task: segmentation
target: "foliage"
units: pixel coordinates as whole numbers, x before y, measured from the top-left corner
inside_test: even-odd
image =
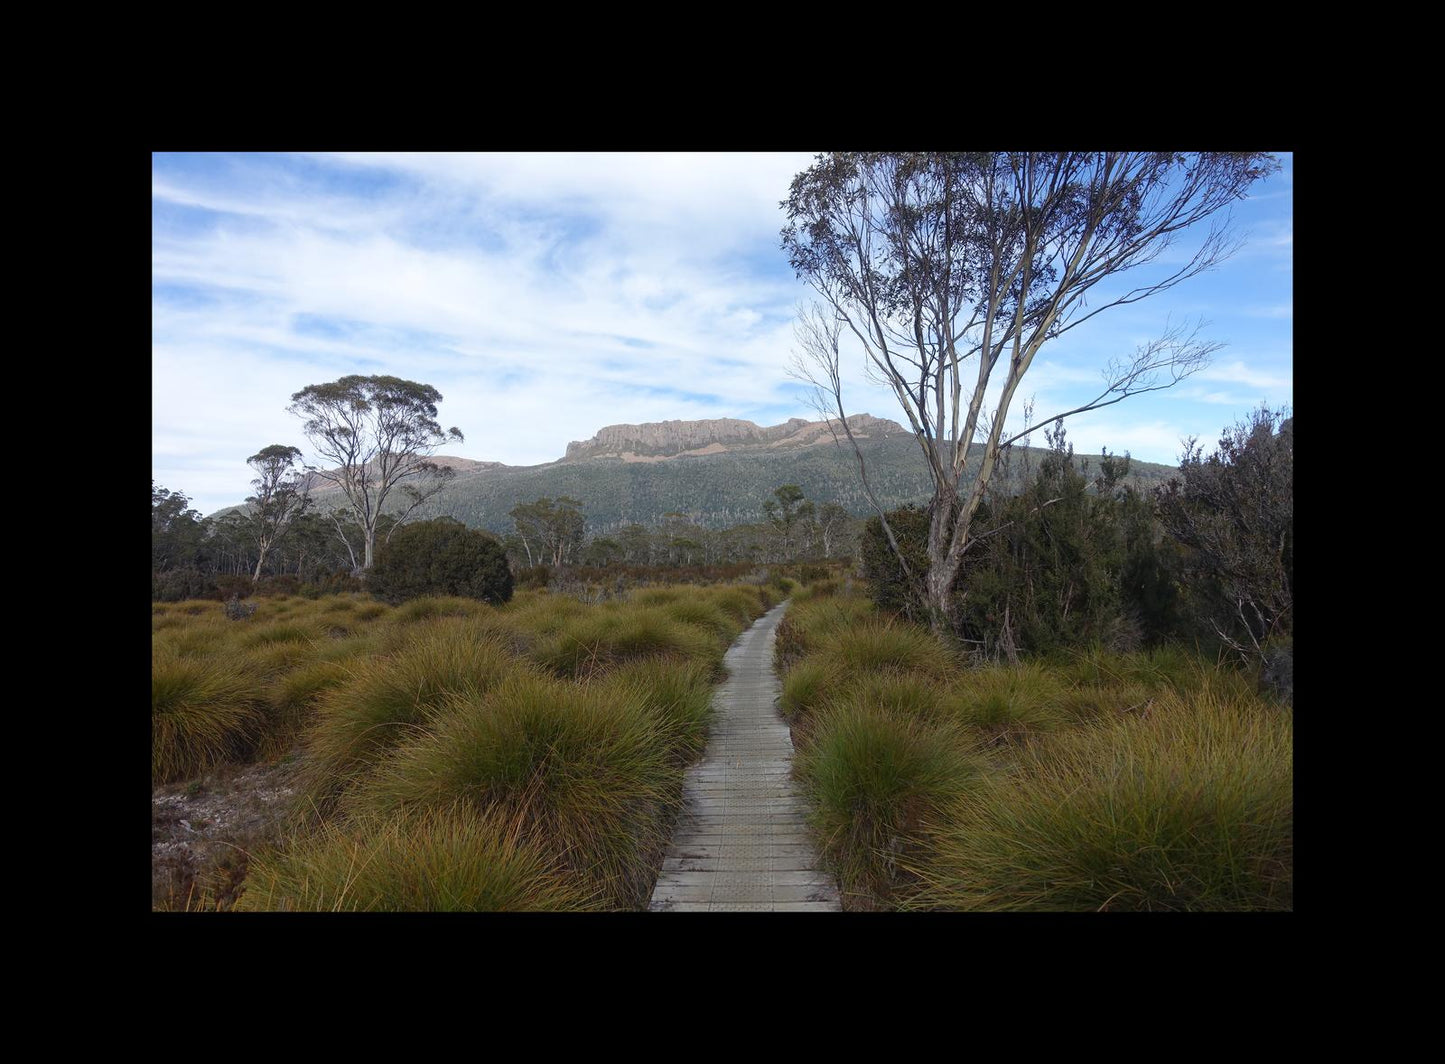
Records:
[[[368,587],[385,601],[395,604],[424,595],[451,595],[475,598],[497,605],[510,601],[513,591],[512,577],[501,543],[488,533],[470,529],[448,517],[405,526],[381,547],[368,580]]]
[[[239,596],[234,595],[223,604],[224,616],[229,620],[236,621],[250,619],[255,613],[258,607],[255,603],[242,601]]]
[[[327,467],[307,466],[308,472],[341,490],[365,532],[364,569],[373,565],[377,527],[384,506],[394,492],[407,498],[399,522],[443,487],[454,472],[428,459],[442,443],[464,439],[458,428],[442,429],[436,418],[441,395],[434,387],[394,377],[350,375],[326,384],[309,386],[294,394],[288,410],[304,420],[304,432]]]
[[[1013,396],[1043,345],[1112,306],[1135,302],[1212,267],[1232,250],[1221,228],[1211,229],[1197,252],[1166,277],[1101,297],[1100,282],[1153,260],[1185,229],[1224,210],[1279,164],[1265,153],[1054,152],[886,153],[823,154],[791,183],[781,244],[797,274],[811,284],[822,300],[800,321],[798,373],[816,386],[819,407],[835,415],[859,457],[864,486],[908,581],[915,584],[936,632],[944,628],[955,579],[1001,450],[1036,427],[1003,438]],[[866,462],[849,426],[843,404],[840,340],[845,331],[863,350],[870,371],[893,390],[919,443],[931,484],[927,579],[912,569],[867,478]],[[1041,424],[1171,384],[1201,367],[1214,347],[1182,327],[1140,347],[1133,358],[1110,366],[1102,393],[1084,405],[1043,418]],[[966,479],[970,445],[985,436],[981,465]],[[985,396],[997,396],[995,410],[984,411]]]
[[[576,555],[580,548],[585,527],[585,519],[581,511],[581,503],[569,497],[562,496],[555,499],[541,498],[526,504],[519,504],[510,511],[518,535],[523,543],[529,566],[542,563],[560,567]]]
[[[310,503],[306,480],[299,466],[302,456],[298,448],[286,445],[272,444],[246,460],[259,475],[252,482],[255,494],[247,498],[247,516],[253,528],[259,554],[252,580],[258,580],[268,551],[283,539]]]
[[[1160,519],[1184,550],[1183,568],[1191,609],[1201,628],[1247,659],[1260,660],[1269,641],[1284,641],[1292,637],[1293,549],[1293,420],[1288,411],[1273,412],[1263,406],[1224,434],[1215,453],[1205,457],[1198,442],[1190,440],[1182,457],[1180,475],[1155,493]]]

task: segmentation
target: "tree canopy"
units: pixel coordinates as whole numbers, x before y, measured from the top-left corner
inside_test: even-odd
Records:
[[[423,502],[442,488],[454,472],[429,460],[439,446],[448,441],[460,442],[465,438],[457,427],[443,430],[437,419],[437,405],[444,398],[434,387],[394,377],[350,375],[328,384],[312,385],[294,394],[288,411],[304,419],[303,429],[322,463],[306,467],[319,480],[333,484],[342,491],[365,533],[363,570],[372,568],[378,523],[385,503],[395,491],[401,496],[398,523],[403,521]]]
[[[871,374],[892,389],[918,441],[932,481],[926,573],[914,572],[892,532],[883,506],[873,501],[891,548],[941,628],[951,589],[970,543],[969,529],[1004,449],[1046,423],[1172,384],[1205,365],[1216,345],[1198,338],[1198,327],[1176,326],[1108,366],[1098,396],[1070,410],[1053,411],[1006,438],[1003,429],[1018,386],[1044,344],[1109,308],[1142,300],[1214,266],[1235,248],[1226,225],[1212,222],[1195,252],[1164,276],[1154,276],[1119,294],[1097,288],[1105,279],[1154,261],[1189,228],[1221,213],[1279,164],[1265,153],[1083,152],[831,153],[793,179],[781,244],[798,276],[807,280],[822,298],[800,320],[798,373],[816,386],[822,412],[837,417],[851,442],[842,395],[841,344],[845,335],[860,346]],[[980,464],[965,478],[969,447],[979,437],[984,445]],[[865,490],[872,496],[862,451],[854,440]],[[985,410],[985,394],[997,394],[995,409]]]
[[[301,464],[302,454],[297,447],[272,443],[246,460],[259,475],[251,482],[255,493],[246,500],[250,508],[248,514],[254,533],[258,549],[257,563],[253,575],[253,582],[259,579],[268,552],[287,535],[296,520],[309,506],[310,498]]]

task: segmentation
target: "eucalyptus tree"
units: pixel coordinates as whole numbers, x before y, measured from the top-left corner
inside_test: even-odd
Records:
[[[247,512],[259,551],[252,579],[258,581],[268,554],[290,531],[296,520],[309,507],[310,497],[300,450],[294,446],[271,444],[248,458],[247,462],[258,474],[252,483],[255,494],[245,499],[249,507]]]
[[[781,244],[793,268],[822,298],[801,316],[796,373],[815,385],[822,412],[837,417],[858,458],[861,479],[892,550],[938,631],[947,623],[950,597],[971,538],[970,527],[1004,449],[1045,424],[1172,384],[1203,367],[1216,347],[1187,326],[1175,327],[1107,366],[1098,396],[1069,410],[1053,411],[1007,437],[1003,427],[1021,382],[1044,345],[1109,308],[1137,302],[1214,266],[1237,248],[1221,213],[1279,165],[1266,153],[1083,152],[837,153],[823,155],[791,183]],[[925,572],[910,565],[868,480],[867,464],[845,417],[840,349],[845,336],[861,346],[866,368],[893,391],[919,444],[932,483]],[[1129,288],[1099,286],[1115,276],[1158,259],[1187,229],[1210,220],[1199,246],[1176,265]],[[970,447],[977,436],[984,442],[978,466],[965,476]]]
[[[454,470],[429,460],[443,443],[464,441],[463,434],[455,426],[444,431],[437,420],[437,405],[443,398],[435,387],[390,376],[348,376],[326,384],[312,385],[294,394],[288,411],[304,419],[304,431],[322,463],[305,467],[314,478],[340,489],[364,533],[363,571],[372,568],[376,539],[384,505],[392,499],[396,513],[395,530],[425,501],[439,492],[454,475]]]

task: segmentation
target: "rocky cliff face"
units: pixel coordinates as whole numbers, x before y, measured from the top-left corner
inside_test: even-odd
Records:
[[[779,425],[763,427],[746,420],[725,418],[693,421],[670,421],[637,425],[624,424],[605,427],[589,440],[569,443],[564,461],[611,457],[637,461],[651,461],[688,455],[721,453],[740,449],[798,447],[831,441],[828,421],[811,422],[796,418]],[[858,413],[847,418],[853,434],[870,438],[903,433],[904,429],[895,422]]]

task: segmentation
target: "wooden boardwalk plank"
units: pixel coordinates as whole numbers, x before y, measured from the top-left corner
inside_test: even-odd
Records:
[[[822,870],[806,827],[806,805],[791,777],[792,746],[789,729],[775,711],[781,687],[771,664],[776,630],[787,603],[773,609],[739,637],[725,658],[730,677],[714,693],[714,722],[705,756],[688,771],[684,787],[686,807],[680,816],[648,909],[658,912],[709,911],[841,911],[835,881]]]

